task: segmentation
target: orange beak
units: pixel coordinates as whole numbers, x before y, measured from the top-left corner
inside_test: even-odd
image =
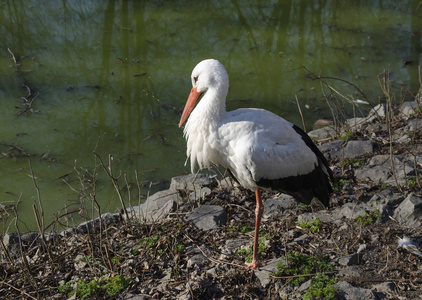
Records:
[[[192,111],[201,93],[197,91],[196,87],[193,87],[191,91],[185,106],[179,123],[179,128],[181,127],[188,117]]]

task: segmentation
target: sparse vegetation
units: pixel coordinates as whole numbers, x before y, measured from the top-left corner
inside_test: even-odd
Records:
[[[245,258],[246,262],[250,263],[251,261],[252,263],[253,251],[253,245],[252,245],[248,247],[245,247],[237,251],[236,254],[237,254]],[[265,243],[266,239],[267,238],[263,237],[259,239],[258,244],[258,255],[260,256],[259,259],[262,259],[262,256],[265,255]]]
[[[66,282],[62,282],[58,288],[60,292],[64,294],[68,297],[72,297],[74,294],[81,299],[85,299],[98,293],[102,291],[111,296],[113,296],[119,293],[130,285],[133,282],[124,276],[117,275],[113,277],[102,276],[98,281],[94,279],[89,281],[80,280],[75,284],[71,281]],[[75,289],[71,288],[76,285]]]
[[[382,217],[378,210],[372,210],[374,211],[366,212],[362,215],[357,216],[355,219],[355,221],[359,223],[360,225],[364,226],[375,223],[377,219],[379,219]]]
[[[353,137],[353,132],[349,131],[347,132],[342,136],[339,137],[340,140],[347,141],[351,138]]]
[[[302,222],[296,222],[296,224],[302,228],[309,228],[312,233],[319,232],[319,230],[322,224],[322,222],[318,217],[309,222],[304,221]]]
[[[313,299],[313,297],[328,299],[332,299],[335,297],[336,291],[331,285],[337,282],[337,280],[328,274],[334,270],[334,267],[328,263],[328,258],[322,255],[306,256],[297,252],[293,253],[288,251],[283,257],[283,261],[276,265],[278,269],[275,273],[276,276],[285,278],[286,285],[291,285],[298,286],[311,278],[311,286],[305,294],[304,299]]]

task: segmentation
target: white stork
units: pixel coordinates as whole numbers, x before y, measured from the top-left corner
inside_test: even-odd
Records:
[[[252,262],[246,264],[249,268],[254,269],[261,265],[257,258],[257,251],[259,227],[264,207],[261,198],[260,188],[269,188],[292,196],[302,203],[309,204],[315,198],[328,207],[330,195],[332,191],[329,181],[333,176],[327,161],[306,133],[298,127],[273,113],[262,109],[248,108],[226,112],[226,98],[229,87],[229,80],[227,72],[224,67],[219,61],[212,59],[201,61],[194,69],[191,76],[193,86],[180,120],[180,128],[189,116],[184,131],[184,135],[187,140],[187,156],[191,161],[191,169],[193,174],[196,163],[200,168],[209,167],[213,164],[220,165],[227,169],[242,186],[255,191],[256,199],[256,217],[253,256]],[[196,102],[202,93],[202,98],[194,110]]]

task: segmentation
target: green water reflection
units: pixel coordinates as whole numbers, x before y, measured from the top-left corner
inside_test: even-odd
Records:
[[[177,123],[190,89],[190,73],[196,63],[205,58],[217,58],[225,65],[231,77],[228,109],[253,106],[265,108],[301,125],[295,97],[300,101],[308,130],[317,118],[330,117],[319,82],[309,78],[309,72],[343,79],[359,86],[374,106],[383,99],[377,76],[388,68],[397,99],[411,99],[411,92],[416,94],[419,80],[418,67],[421,61],[421,10],[420,1],[322,1],[33,1],[0,1],[0,152],[0,200],[3,205],[18,203],[19,225],[22,231],[36,228],[31,206],[38,200],[28,166],[31,161],[45,211],[46,224],[52,222],[59,211],[85,208],[91,212],[94,195],[103,211],[114,211],[121,206],[110,180],[93,151],[108,165],[108,154],[113,155],[113,172],[116,177],[121,173],[120,186],[126,191],[126,183],[130,185],[132,203],[138,203],[139,188],[142,195],[167,186],[170,177],[190,172],[185,166],[185,143]],[[333,80],[332,85],[342,93],[356,99],[363,99],[361,95],[349,85]],[[77,213],[60,220],[64,223],[80,218]],[[13,216],[2,212],[3,220],[13,221]],[[89,217],[90,213],[82,211],[81,215]],[[124,192],[125,202],[130,200]]]

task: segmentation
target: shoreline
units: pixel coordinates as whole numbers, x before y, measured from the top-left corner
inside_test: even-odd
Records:
[[[1,278],[0,293],[8,297],[17,297],[22,290],[32,297],[70,297],[71,291],[77,291],[77,282],[99,281],[104,276],[114,279],[118,275],[127,279],[127,285],[118,291],[119,299],[194,299],[264,297],[300,299],[312,289],[312,277],[296,286],[289,285],[284,278],[275,278],[278,262],[286,260],[286,253],[299,253],[307,257],[319,254],[324,255],[334,270],[330,276],[338,282],[333,285],[339,299],[377,299],[381,297],[388,299],[419,299],[422,271],[413,264],[419,264],[421,257],[399,246],[398,238],[409,237],[417,245],[422,239],[422,196],[421,192],[422,156],[422,117],[418,102],[406,102],[395,111],[394,120],[388,120],[385,105],[376,106],[365,118],[348,119],[341,138],[333,139],[336,133],[333,128],[327,127],[310,132],[310,136],[319,140],[330,140],[318,146],[334,168],[337,183],[329,211],[302,206],[289,196],[268,192],[264,192],[263,245],[263,257],[266,265],[252,274],[244,266],[245,256],[240,252],[251,247],[255,203],[252,193],[234,185],[227,179],[222,180],[202,174],[174,177],[169,188],[151,195],[143,205],[127,208],[130,218],[123,212],[102,214],[101,218],[94,219],[62,232],[46,235],[46,248],[37,232],[24,234],[7,234],[2,238],[0,267],[9,275]],[[105,289],[92,290],[92,297],[111,297]],[[317,218],[322,222],[315,231],[299,224],[312,224]],[[68,290],[58,288],[68,283]],[[50,287],[40,291],[41,285]]]

